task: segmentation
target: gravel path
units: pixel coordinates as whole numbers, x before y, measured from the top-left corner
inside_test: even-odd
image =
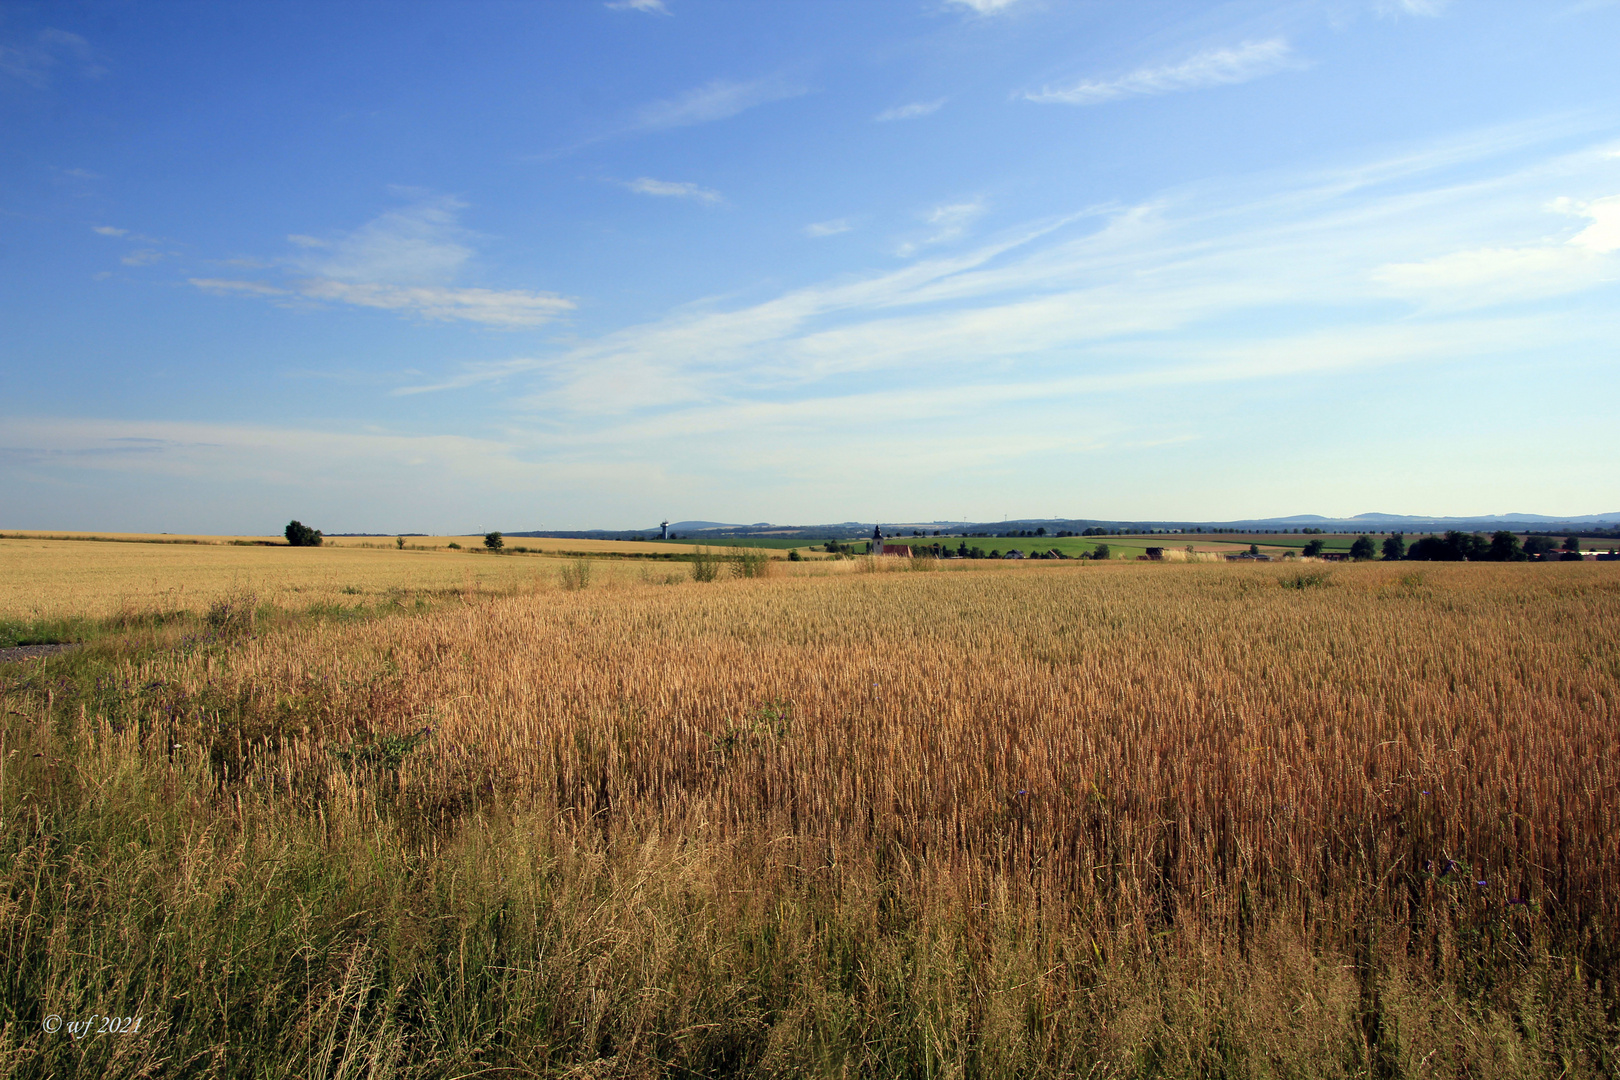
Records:
[[[0,648],[0,663],[20,661],[48,656],[78,648],[83,643],[64,643],[60,644],[45,644]]]

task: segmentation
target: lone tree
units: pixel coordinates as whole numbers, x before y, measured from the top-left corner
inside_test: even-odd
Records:
[[[1302,554],[1308,558],[1320,557],[1325,547],[1325,542],[1319,539],[1313,539],[1304,546]]]
[[[1375,548],[1371,536],[1363,535],[1354,542],[1349,550],[1352,560],[1359,561],[1372,560],[1375,555]]]
[[[484,546],[489,550],[493,552],[499,552],[504,546],[503,535],[498,531],[493,531],[486,534],[484,538]]]
[[[1405,544],[1404,537],[1399,534],[1392,534],[1385,538],[1382,545],[1383,559],[1387,561],[1399,561],[1405,558]]]
[[[286,527],[285,536],[289,546],[306,546],[317,547],[322,545],[323,539],[321,531],[309,528],[296,520],[292,520]]]

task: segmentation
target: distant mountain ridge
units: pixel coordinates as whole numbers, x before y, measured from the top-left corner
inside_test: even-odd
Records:
[[[931,521],[923,522],[846,522],[791,527],[762,522],[749,525],[701,520],[688,520],[672,523],[668,531],[684,540],[759,537],[812,540],[866,538],[874,527],[881,527],[888,536],[903,537],[917,531],[923,534],[999,533],[1044,528],[1050,533],[1097,528],[1129,532],[1194,529],[1244,532],[1311,527],[1326,532],[1448,531],[1492,531],[1505,528],[1520,531],[1552,531],[1580,527],[1620,528],[1620,510],[1615,512],[1561,517],[1528,513],[1485,515],[1466,517],[1408,515],[1372,512],[1341,519],[1312,514],[1220,521],[1194,520],[1029,518],[996,522]],[[593,539],[657,539],[660,529],[656,527],[620,530],[535,530],[506,532],[506,536]]]

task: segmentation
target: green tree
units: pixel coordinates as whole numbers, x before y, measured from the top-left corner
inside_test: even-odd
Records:
[[[1313,539],[1305,545],[1302,553],[1306,557],[1310,558],[1319,557],[1322,553],[1325,547],[1325,542],[1319,539]],[[1257,553],[1257,547],[1251,545],[1251,553]]]
[[[486,549],[493,552],[497,552],[501,551],[504,545],[503,535],[497,531],[488,532],[484,537],[484,545]]]
[[[1253,555],[1259,555],[1259,550],[1258,545],[1254,543],[1251,543],[1248,554]]]
[[[323,539],[321,531],[309,528],[295,519],[289,522],[284,532],[287,542],[289,546],[308,546],[317,547],[322,545]]]
[[[1350,557],[1356,561],[1364,561],[1374,559],[1376,550],[1372,538],[1364,534],[1354,542],[1350,549]]]
[[[1490,548],[1489,543],[1480,533],[1467,534],[1456,530],[1446,532],[1446,542],[1460,552],[1462,558],[1471,561],[1485,561],[1488,557]]]
[[[405,541],[403,535],[400,536],[396,536],[396,548],[402,551],[405,547]]]
[[[1487,556],[1488,561],[1506,562],[1511,561],[1525,561],[1527,557],[1521,548],[1519,539],[1512,531],[1500,530],[1493,534]]]
[[[1539,558],[1556,551],[1558,546],[1553,538],[1543,535],[1531,535],[1525,539],[1522,549],[1527,556],[1533,558]]]
[[[1382,551],[1383,559],[1387,561],[1398,561],[1404,559],[1406,554],[1404,537],[1399,534],[1391,534],[1383,540]]]
[[[1111,552],[1108,544],[1098,544],[1093,551],[1092,558],[1097,559],[1107,560],[1111,558]]]
[[[1572,535],[1566,538],[1562,546],[1562,550],[1566,552],[1580,552],[1580,537]]]

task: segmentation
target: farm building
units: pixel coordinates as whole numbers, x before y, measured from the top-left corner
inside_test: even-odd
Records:
[[[897,544],[890,544],[885,541],[880,526],[874,526],[874,530],[870,545],[872,554],[908,558],[912,557],[912,550],[910,546]]]

